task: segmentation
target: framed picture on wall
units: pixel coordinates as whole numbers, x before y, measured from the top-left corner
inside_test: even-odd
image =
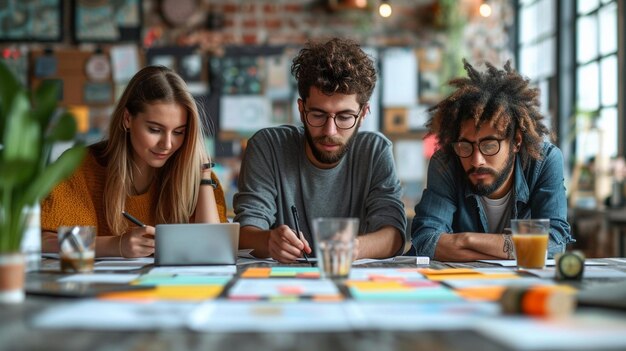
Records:
[[[0,8],[0,42],[30,42],[34,41],[41,42],[57,42],[63,40],[63,0],[42,0],[38,1],[6,0]]]
[[[142,19],[141,0],[120,0],[116,1],[98,0],[73,0],[73,11],[72,15],[73,39],[77,42],[117,42],[140,41]]]

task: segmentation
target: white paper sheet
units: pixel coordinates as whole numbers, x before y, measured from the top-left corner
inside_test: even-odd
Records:
[[[214,266],[171,266],[155,267],[150,270],[149,274],[165,274],[188,275],[232,275],[236,274],[237,270],[236,265],[216,265]]]
[[[96,261],[94,265],[94,271],[109,271],[111,270],[116,271],[120,271],[133,270],[140,269],[146,266],[147,264],[140,261],[128,260],[106,260],[102,261]]]
[[[618,315],[614,316],[589,313],[575,315],[565,319],[545,319],[514,317],[483,320],[475,325],[476,329],[483,334],[508,346],[512,349],[521,350],[584,350],[611,349],[626,349],[626,322],[622,316]]]
[[[137,274],[107,274],[100,273],[96,274],[76,274],[64,277],[57,280],[60,282],[87,282],[110,283],[128,283],[136,279],[141,275]]]
[[[497,315],[500,310],[499,305],[492,303],[458,302],[430,303],[426,304],[399,302],[350,302],[345,305],[350,322],[354,329],[412,330],[446,330],[469,329],[481,318]]]
[[[32,321],[34,326],[39,328],[60,329],[105,330],[146,330],[176,328],[180,328],[184,326],[190,314],[197,304],[183,303],[153,302],[133,303],[105,301],[89,299],[80,301],[76,303],[60,304],[46,310],[34,317]]]
[[[349,280],[369,280],[371,275],[381,275],[387,277],[395,277],[402,278],[407,281],[423,280],[426,279],[423,275],[416,271],[409,272],[400,270],[393,268],[366,268],[356,267],[351,269],[349,276]]]
[[[272,125],[271,120],[271,107],[270,100],[262,96],[250,95],[225,95],[220,98],[220,129],[226,131],[255,131]]]
[[[406,182],[409,181],[419,181],[425,179],[425,164],[426,162],[423,155],[423,140],[399,140],[394,143],[393,150],[398,178],[402,181]]]
[[[419,265],[429,265],[430,261],[429,257],[423,256],[396,256],[391,258],[383,259],[360,259],[353,262],[352,266],[357,266],[372,263],[379,263],[383,262],[388,263],[405,263]]]
[[[621,278],[626,279],[626,273],[624,272],[609,268],[603,267],[589,267],[585,266],[583,273],[583,278]],[[548,267],[543,269],[526,269],[527,272],[536,276],[543,278],[555,278],[555,267]]]
[[[384,107],[413,107],[417,102],[418,91],[417,84],[418,74],[417,70],[418,64],[416,55],[412,48],[390,48],[383,51],[382,62],[382,81],[383,94],[382,103]]]
[[[110,50],[110,54],[113,70],[112,69],[113,79],[116,83],[125,83],[129,81],[139,69],[139,59],[136,45],[124,44],[126,45],[119,45],[113,46]]]
[[[204,303],[191,314],[188,325],[192,330],[200,331],[221,332],[310,332],[330,331],[334,332],[351,330],[351,327],[343,305],[339,303],[327,303],[304,301],[300,302],[280,303],[254,302],[228,302],[215,300]]]
[[[228,295],[231,297],[245,296],[268,297],[278,297],[287,295],[282,290],[292,288],[299,290],[297,295],[301,296],[304,295],[308,296],[321,295],[338,295],[340,293],[337,287],[331,280],[323,279],[278,278],[270,279],[238,279],[236,283],[230,288]]]
[[[380,106],[379,102],[380,98],[381,83],[376,84],[369,101],[370,107],[370,112],[364,115],[364,118],[361,126],[359,130],[362,131],[370,131],[375,132],[379,131],[380,121]],[[379,60],[378,51],[376,48],[370,47],[363,47],[363,51],[368,55],[371,56],[377,66]]]
[[[95,261],[115,261],[130,262],[138,264],[142,264],[146,265],[150,264],[154,264],[154,257],[129,258],[119,257],[96,257]]]

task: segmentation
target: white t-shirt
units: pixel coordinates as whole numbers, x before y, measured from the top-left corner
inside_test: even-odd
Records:
[[[489,233],[502,233],[504,229],[509,226],[512,206],[512,198],[513,188],[506,195],[499,199],[491,199],[485,196],[480,196],[481,202],[484,207],[487,218],[488,227]]]

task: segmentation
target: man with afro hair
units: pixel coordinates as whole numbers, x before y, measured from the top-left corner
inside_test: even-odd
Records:
[[[512,69],[508,61],[502,70],[487,63],[487,71],[479,72],[464,59],[464,67],[468,74],[468,78],[456,78],[449,83],[457,89],[451,95],[430,109],[431,117],[427,124],[430,133],[438,138],[438,148],[429,163],[426,188],[419,203],[415,208],[415,216],[412,225],[412,242],[418,255],[424,255],[442,261],[469,261],[481,259],[514,259],[515,253],[509,228],[511,219],[545,218],[550,220],[548,252],[550,257],[565,249],[566,244],[573,241],[570,235],[570,227],[567,221],[567,206],[563,173],[563,159],[561,151],[548,141],[550,133],[539,110],[539,90],[530,86],[529,81]]]

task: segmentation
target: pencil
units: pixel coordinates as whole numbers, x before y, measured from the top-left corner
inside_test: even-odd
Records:
[[[292,211],[293,217],[295,224],[296,233],[298,237],[302,240],[304,240],[303,236],[301,236],[301,234],[299,226],[299,218],[296,206],[292,205],[291,209]],[[307,255],[303,249],[302,252],[304,259],[305,257],[306,262],[310,264]]]
[[[133,216],[128,213],[124,211],[122,211],[123,216],[133,223],[141,227],[146,227],[146,225]]]

